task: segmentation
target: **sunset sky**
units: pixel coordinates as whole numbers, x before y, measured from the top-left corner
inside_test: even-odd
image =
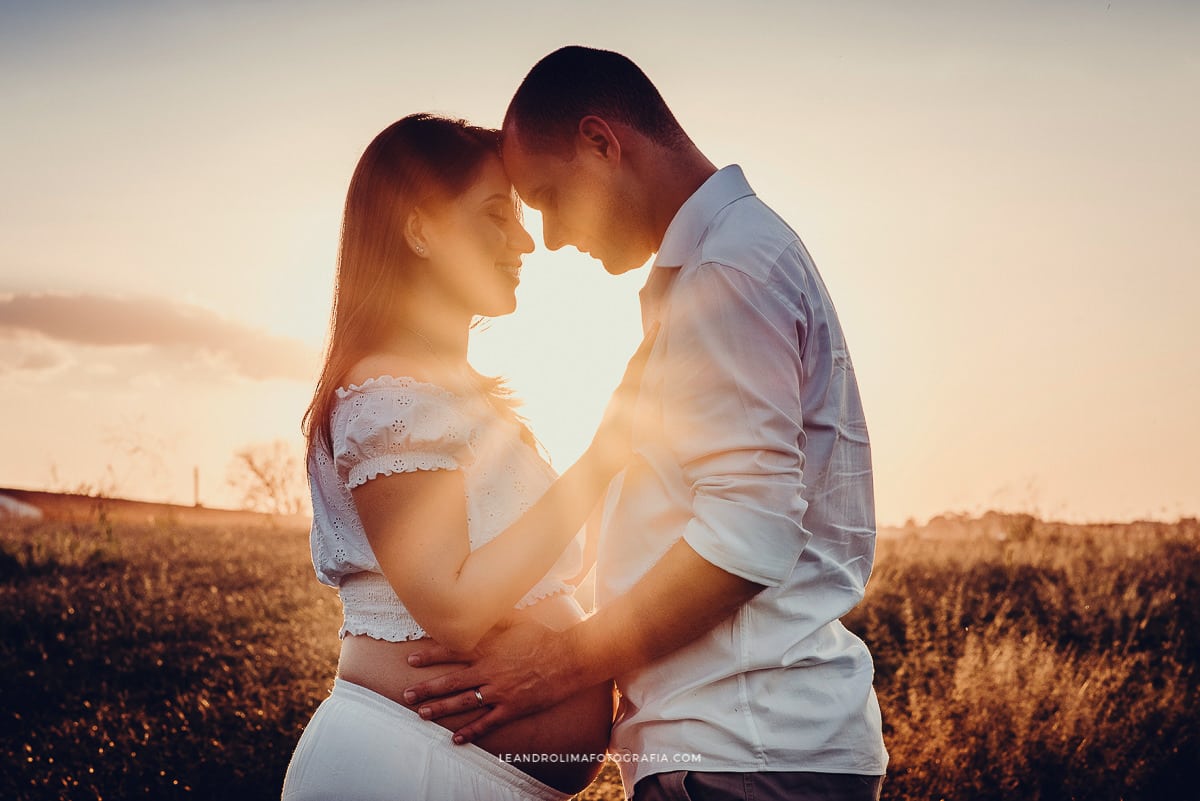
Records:
[[[43,489],[105,488],[127,497],[192,503],[192,467],[200,468],[200,501],[218,506],[237,502],[225,479],[235,450],[284,437],[300,449],[299,423],[314,381],[327,325],[341,204],[361,149],[386,125],[409,112],[428,109],[498,126],[513,89],[536,59],[565,43],[621,50],[649,73],[699,147],[717,164],[740,163],[758,194],[797,228],[831,289],[855,360],[873,438],[880,523],[995,508],[1079,521],[1200,515],[1200,154],[1200,4],[1179,0],[1020,2],[705,2],[313,3],[312,2],[2,3],[0,21],[0,486]],[[471,351],[479,369],[508,376],[537,432],[561,469],[580,453],[640,334],[636,299],[645,269],[615,279],[571,248],[551,253],[541,246],[538,214],[525,215],[540,250],[526,258],[517,314],[477,332]]]

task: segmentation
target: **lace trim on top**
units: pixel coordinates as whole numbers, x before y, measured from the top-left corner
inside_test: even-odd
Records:
[[[339,632],[339,639],[349,635],[365,635],[392,642],[415,640],[427,636],[424,630],[415,620],[399,600],[385,577],[378,573],[362,572],[346,576],[338,589],[343,608],[343,624]]]
[[[355,393],[377,388],[417,388],[422,394],[433,395],[443,402],[450,403],[460,402],[462,397],[440,385],[415,379],[407,376],[396,377],[389,374],[385,374],[380,376],[367,378],[360,384],[349,384],[345,387],[339,387],[335,389],[336,396],[340,399],[344,399]]]
[[[339,633],[339,639],[349,635],[365,635],[377,639],[393,642],[417,640],[428,636],[400,601],[387,579],[380,573],[362,572],[345,576],[339,588],[339,595],[343,608],[343,623]],[[554,595],[573,593],[573,588],[560,580],[548,578],[541,581],[515,605],[516,610],[524,609]]]
[[[411,452],[404,455],[382,455],[365,460],[350,470],[347,485],[347,489],[353,489],[380,475],[388,475],[426,470],[453,470],[459,467],[458,461],[445,454],[430,452]]]

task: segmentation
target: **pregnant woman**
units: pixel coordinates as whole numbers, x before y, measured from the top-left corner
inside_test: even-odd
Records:
[[[456,667],[410,668],[405,658],[434,640],[457,651],[470,651],[491,628],[528,619],[561,630],[584,614],[572,593],[586,571],[582,527],[604,489],[628,456],[628,400],[635,395],[649,342],[635,356],[588,451],[559,478],[543,459],[500,380],[481,376],[466,361],[471,320],[514,312],[522,257],[534,247],[518,216],[519,204],[498,157],[498,132],[428,115],[411,115],[386,128],[366,149],[353,175],[345,206],[329,348],[305,421],[314,516],[311,541],[314,566],[321,582],[338,587],[344,614],[338,676],[297,744],[284,784],[283,799],[563,799],[587,786],[602,765],[614,709],[611,685],[595,686],[537,716],[521,720],[472,745],[451,744],[451,731],[487,710],[487,685],[475,690],[480,710],[435,722],[423,720],[403,701],[402,689]]]

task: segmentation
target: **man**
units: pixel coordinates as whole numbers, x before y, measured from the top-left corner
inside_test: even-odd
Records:
[[[821,278],[797,235],[754,195],[737,165],[718,170],[688,138],[647,76],[623,55],[568,46],[539,61],[519,87],[505,117],[503,158],[517,190],[526,204],[541,211],[547,248],[573,244],[618,275],[657,255],[641,295],[644,324],[661,325],[641,388],[634,431],[634,458],[609,489],[597,565],[598,613],[561,633],[525,624],[491,638],[470,667],[410,689],[410,701],[448,696],[422,705],[427,718],[488,704],[491,712],[456,733],[456,741],[467,742],[503,723],[549,706],[580,689],[615,677],[621,697],[611,750],[634,799],[877,799],[886,763],[871,658],[864,644],[838,621],[861,599],[873,563],[875,530],[870,450],[857,385],[839,323]],[[415,660],[423,665],[448,658],[435,648]]]

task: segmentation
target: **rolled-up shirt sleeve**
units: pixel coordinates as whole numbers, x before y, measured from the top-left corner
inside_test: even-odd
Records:
[[[779,586],[791,573],[810,536],[800,524],[807,505],[803,498],[803,422],[800,398],[801,364],[797,316],[764,282],[726,265],[706,262],[680,276],[673,290],[663,330],[666,340],[663,392],[664,435],[692,492],[693,514],[682,537],[701,557],[732,574],[765,586]]]

